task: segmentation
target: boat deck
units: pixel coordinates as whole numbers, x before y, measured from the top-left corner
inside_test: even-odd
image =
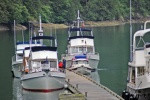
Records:
[[[118,95],[117,94],[110,90],[106,87],[102,85],[97,83],[93,80],[84,75],[80,74],[70,71],[66,70],[66,76],[68,83],[78,90],[81,93],[85,95],[86,99],[87,100],[125,100]]]

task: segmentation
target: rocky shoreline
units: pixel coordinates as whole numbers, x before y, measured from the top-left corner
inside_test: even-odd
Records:
[[[85,23],[85,27],[94,27],[109,26],[115,26],[123,24],[129,23],[129,21],[124,22],[120,21],[96,21],[98,22],[92,21],[86,21]],[[46,29],[53,28],[68,28],[69,26],[64,24],[60,24],[48,23],[42,23],[42,27]],[[9,28],[8,25],[4,24],[0,24],[0,31],[9,30],[13,30],[13,25],[12,27],[11,25],[12,28]],[[27,28],[27,27],[20,24],[17,24],[16,26],[16,30],[26,30]],[[132,23],[143,23],[147,20],[149,19],[141,19],[139,20],[132,20]],[[32,24],[36,27],[38,27],[38,24]]]

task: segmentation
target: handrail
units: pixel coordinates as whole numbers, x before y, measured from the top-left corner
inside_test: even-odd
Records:
[[[146,21],[144,24],[144,31],[146,28],[146,24],[149,23],[150,23],[150,21]]]
[[[106,87],[101,84],[98,83],[92,79],[85,75],[83,75],[74,71],[71,72],[73,72],[83,77],[84,77],[95,84],[96,85],[97,85],[102,88],[104,89],[111,94],[116,97],[120,100],[124,100],[122,97],[115,93],[113,91]]]

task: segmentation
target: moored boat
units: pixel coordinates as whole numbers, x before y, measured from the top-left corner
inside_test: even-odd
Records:
[[[75,55],[80,54],[85,54],[87,56],[89,63],[89,64],[91,67],[96,69],[98,65],[100,59],[99,54],[100,53],[95,52],[95,48],[94,41],[93,31],[91,29],[87,28],[85,28],[84,21],[80,19],[79,12],[78,10],[78,14],[77,21],[73,21],[74,23],[70,28],[69,26],[68,35],[68,42],[67,47],[66,54],[63,54],[62,57],[64,57],[66,61],[66,67],[70,67],[71,65],[72,59]]]
[[[41,44],[41,46],[32,46],[28,48],[25,48],[24,53],[24,61],[23,59],[24,65],[24,73],[21,77],[22,88],[25,90],[29,91],[40,92],[51,92],[61,90],[64,88],[66,75],[62,72],[59,70],[58,63],[57,47],[57,43],[55,38],[51,36],[47,36],[43,35],[41,27],[40,26],[39,36],[33,37],[32,36],[30,42],[34,41],[38,42],[38,40]],[[41,25],[41,20],[40,23]]]
[[[15,21],[14,19],[14,42],[15,50],[15,54],[12,58],[12,70],[11,70],[14,77],[20,78],[22,69],[23,65],[22,67],[23,52],[24,48],[29,46],[29,42],[25,42],[24,39],[24,37],[22,37],[22,41],[17,41],[16,38]]]
[[[72,70],[76,72],[80,73],[84,75],[90,75],[93,70],[94,72],[94,69],[90,67],[88,60],[86,56],[87,55],[77,55],[72,59],[71,66],[70,65],[69,70]]]
[[[127,83],[127,87],[125,91],[123,91],[122,96],[125,100],[131,100],[128,98],[133,98],[137,100],[149,100],[150,98],[150,67],[149,69],[150,63],[150,42],[148,38],[146,37],[149,37],[150,29],[148,28],[147,30],[146,25],[150,21],[147,21],[146,21],[144,25],[144,29],[139,31],[135,32],[133,39],[133,41],[132,56],[131,54],[132,58],[131,60],[128,64],[128,74]]]

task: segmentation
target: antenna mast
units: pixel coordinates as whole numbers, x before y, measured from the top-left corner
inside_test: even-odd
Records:
[[[132,6],[131,0],[130,1],[130,61],[134,60],[133,59],[133,52],[132,39],[132,23],[131,22],[132,18],[132,14],[131,13],[132,9],[131,4]]]

